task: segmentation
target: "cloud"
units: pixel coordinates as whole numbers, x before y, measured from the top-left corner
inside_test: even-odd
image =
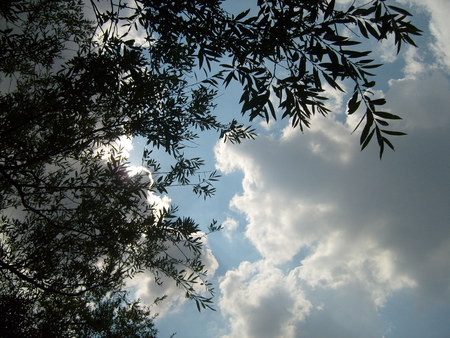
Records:
[[[387,99],[390,105],[390,108],[404,118],[403,126],[407,131],[415,133],[425,129],[440,129],[445,128],[450,121],[449,106],[449,97],[450,83],[447,77],[443,74],[437,71],[429,71],[418,73],[412,78],[408,77],[403,79],[393,80],[390,81],[390,89],[387,95]]]
[[[391,63],[397,60],[398,55],[397,54],[397,48],[395,45],[395,41],[394,37],[390,35],[386,40],[381,40],[381,42],[380,43],[376,45],[376,50],[380,55],[380,57],[381,61],[387,63]]]
[[[416,75],[424,73],[425,71],[429,71],[429,69],[426,69],[423,58],[421,54],[417,48],[410,46],[405,50],[405,66],[403,70],[406,78],[414,78]]]
[[[253,263],[243,261],[236,270],[227,272],[221,281],[220,286],[223,296],[219,304],[222,312],[230,321],[231,333],[224,337],[256,337],[260,338],[281,337],[293,337],[295,333],[295,324],[303,319],[310,310],[312,306],[296,288],[295,276],[286,275],[279,269],[263,261]]]
[[[239,222],[233,218],[227,217],[225,221],[222,223],[223,231],[223,232],[225,236],[228,240],[232,240],[232,236],[234,231],[238,228],[239,224]]]
[[[153,312],[158,313],[159,317],[162,317],[180,310],[182,305],[188,300],[185,296],[185,291],[181,287],[176,285],[175,281],[171,278],[160,275],[161,286],[155,283],[155,275],[151,272],[147,271],[137,275],[127,281],[127,289],[131,291],[135,297],[141,300],[144,304],[153,305]],[[208,273],[208,280],[213,277],[219,265],[210,248],[208,248],[207,237],[204,233],[199,233],[202,239],[203,244],[202,251],[202,261]],[[172,257],[181,259],[192,256],[192,253],[184,249],[180,243],[177,247],[170,244],[165,252]],[[194,286],[199,294],[209,295],[205,293],[205,288],[200,283]],[[167,296],[162,302],[154,305],[155,299]]]
[[[450,122],[450,83],[443,73],[419,70],[407,73],[405,78],[391,81],[386,94],[391,109],[405,118],[394,127],[410,134],[393,140],[398,149],[397,153],[387,153],[381,162],[377,157],[375,145],[361,153],[358,146],[358,135],[352,135],[351,122],[341,122],[332,115],[327,118],[315,117],[311,129],[302,134],[287,126],[280,138],[260,136],[257,140],[236,146],[221,143],[216,146],[217,167],[226,173],[238,170],[243,172],[243,192],[233,197],[229,206],[246,217],[245,235],[263,258],[260,262],[243,264],[235,270],[227,272],[220,286],[222,293],[220,307],[230,320],[231,337],[241,331],[243,337],[256,337],[265,332],[274,336],[329,336],[329,327],[340,327],[336,336],[349,337],[365,336],[378,326],[376,337],[388,332],[391,323],[381,322],[379,313],[394,294],[401,290],[411,290],[415,297],[424,301],[448,302],[450,298],[450,239],[448,197],[450,139],[448,133]],[[268,298],[277,310],[278,302],[271,292],[280,292],[287,309],[300,297],[304,306],[298,318],[288,311],[272,310],[271,328],[267,328],[265,305]],[[348,323],[346,317],[337,313],[351,304],[355,306],[351,311],[356,319],[365,312],[367,322]],[[293,331],[280,333],[282,327]],[[287,280],[298,287],[291,289]],[[286,288],[289,292],[284,293],[279,289]],[[325,320],[328,325],[317,325]]]
[[[450,70],[450,23],[448,19],[450,16],[450,7],[447,0],[397,0],[403,4],[409,4],[419,8],[425,9],[431,17],[429,21],[429,29],[435,40],[429,44],[434,52],[438,63]]]

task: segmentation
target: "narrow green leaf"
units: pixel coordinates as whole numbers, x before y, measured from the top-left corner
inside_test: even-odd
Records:
[[[364,25],[362,21],[358,20],[357,22],[359,29],[361,33],[365,38],[369,38],[367,30]]]
[[[395,151],[395,149],[393,145],[388,139],[383,137],[384,144],[385,142],[391,149]]]
[[[360,106],[361,102],[361,100],[359,100],[357,101],[351,105],[350,104],[349,102],[348,109],[348,114],[350,115],[357,111]]]
[[[392,5],[388,5],[389,8],[397,12],[398,13],[408,16],[412,16],[412,14],[406,10],[402,8]]]
[[[386,104],[386,100],[384,98],[380,98],[380,99],[371,100],[371,103],[374,105],[382,105]]]
[[[245,17],[248,14],[250,10],[250,8],[248,9],[243,12],[242,12],[236,16],[235,20],[238,21]]]
[[[331,0],[326,9],[324,14],[324,18],[325,20],[332,15],[334,8],[335,4],[335,0]]]
[[[380,111],[374,111],[374,115],[378,116],[385,119],[394,119],[398,120],[402,118],[398,116],[391,113]]]
[[[357,45],[361,43],[362,42],[356,41],[352,41],[354,40],[345,39],[347,40],[338,41],[333,43],[333,45],[340,46],[348,46]]]
[[[381,143],[380,147],[380,151],[379,155],[380,159],[382,158],[384,151],[384,143]]]
[[[411,45],[415,47],[418,47],[412,38],[408,35],[404,35],[403,38],[403,40],[410,44]]]
[[[381,159],[384,152],[384,139],[381,135],[380,129],[379,128],[375,128],[377,137],[377,141],[379,145],[379,150],[380,150],[379,154],[380,158]]]
[[[273,105],[270,99],[267,102],[268,105],[271,112],[271,114],[275,121],[277,119],[276,117],[276,113]]]
[[[349,101],[349,105],[353,105],[355,104],[357,100],[359,95],[358,91],[355,90],[353,94],[351,99]]]
[[[383,126],[389,126],[389,123],[383,120],[379,119],[375,119],[377,123]]]
[[[315,67],[313,71],[314,81],[317,88],[322,88],[322,87],[318,71]]]
[[[384,130],[380,130],[384,133],[390,135],[396,136],[400,136],[407,135],[406,133],[402,132],[388,130],[382,129]]]
[[[325,73],[323,73],[323,75],[326,81],[335,89],[337,89],[343,92],[344,92],[344,91],[335,80],[333,80],[330,76]]]
[[[229,84],[234,77],[235,79],[234,71],[231,71],[227,76],[224,81],[223,84],[224,82],[225,87],[228,87]]]
[[[301,78],[305,75],[306,69],[306,57],[304,56],[302,56],[300,60],[299,71],[298,75],[299,75],[300,79]]]
[[[376,129],[373,129],[368,136],[361,146],[361,151],[365,149],[370,142],[374,134],[375,130]]]
[[[375,64],[371,65],[365,65],[361,67],[365,69],[370,69],[377,68],[381,66],[383,66],[383,64]]]
[[[366,21],[365,25],[369,33],[373,36],[378,40],[380,39],[380,36],[376,29],[367,22]]]
[[[369,114],[366,118],[366,123],[363,130],[361,135],[360,138],[360,144],[363,144],[369,134],[370,129],[373,124],[373,118]]]

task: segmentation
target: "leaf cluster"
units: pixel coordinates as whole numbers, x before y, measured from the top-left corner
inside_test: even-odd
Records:
[[[258,1],[259,12],[251,17],[248,11],[243,12],[227,23],[225,30],[226,48],[230,61],[220,65],[223,69],[220,74],[224,85],[228,86],[232,81],[236,81],[242,85],[243,92],[240,99],[242,106],[242,114],[248,114],[250,121],[259,116],[267,120],[289,117],[293,126],[302,129],[309,126],[311,116],[317,113],[325,115],[330,111],[325,104],[324,83],[343,92],[342,83],[350,81],[354,83],[352,97],[348,104],[348,114],[354,113],[361,103],[366,107],[366,112],[362,120],[364,126],[361,138],[361,148],[365,149],[372,135],[376,133],[381,157],[385,143],[393,149],[393,144],[387,139],[388,135],[402,135],[403,133],[386,129],[391,119],[399,119],[397,115],[376,110],[375,106],[383,105],[384,99],[372,99],[370,90],[376,85],[372,71],[380,66],[371,56],[371,50],[360,50],[363,40],[371,38],[380,41],[393,34],[398,53],[404,43],[415,46],[412,36],[422,33],[407,19],[412,15],[404,9],[389,4],[385,1],[375,0],[356,5],[356,1],[346,8],[339,6],[333,1],[301,2],[295,5],[287,1]]]

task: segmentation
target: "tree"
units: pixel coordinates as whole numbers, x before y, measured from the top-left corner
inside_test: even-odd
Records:
[[[371,70],[379,66],[370,56],[371,52],[358,49],[362,39],[382,40],[393,34],[399,52],[403,43],[415,45],[411,36],[421,34],[408,20],[409,12],[380,0],[374,0],[341,8],[333,1],[258,0],[258,13],[249,10],[235,16],[226,12],[218,0],[136,1],[83,1],[17,0],[0,4],[0,71],[2,75],[0,129],[0,285],[0,304],[6,315],[2,317],[3,325],[19,335],[96,336],[152,336],[156,334],[148,309],[131,300],[124,288],[126,280],[144,271],[152,271],[158,283],[162,275],[172,278],[200,308],[210,307],[213,289],[207,281],[201,255],[203,246],[201,228],[193,219],[176,215],[176,208],[162,208],[157,202],[159,194],[166,193],[169,186],[188,185],[199,195],[207,197],[215,193],[212,184],[218,175],[214,172],[195,181],[203,162],[200,158],[186,158],[183,151],[186,143],[197,138],[199,131],[214,130],[227,141],[236,142],[256,136],[253,129],[231,118],[224,124],[214,112],[214,100],[220,87],[235,82],[242,85],[242,114],[252,120],[261,117],[265,119],[289,118],[294,127],[308,128],[312,114],[327,114],[322,82],[340,90],[342,82],[349,81],[355,85],[348,104],[348,114],[353,114],[362,104],[365,108],[360,144],[364,149],[375,134],[382,156],[385,145],[394,148],[386,136],[404,133],[387,129],[388,123],[399,116],[378,109],[386,100],[374,97],[371,91],[375,84]],[[118,143],[121,137],[143,136],[148,140],[142,161],[145,166],[140,173],[131,173]],[[166,171],[151,154],[154,148],[161,148],[173,158],[173,164]],[[270,99],[271,91],[279,98],[279,108]],[[213,220],[209,232],[220,229]],[[173,255],[171,248],[177,248],[179,255]],[[19,321],[22,328],[10,326]]]

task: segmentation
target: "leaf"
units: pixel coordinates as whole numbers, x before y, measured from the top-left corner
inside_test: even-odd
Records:
[[[267,102],[268,105],[271,112],[271,114],[275,121],[277,119],[276,117],[276,113],[273,105],[270,99]]]
[[[236,16],[235,20],[238,21],[242,19],[250,12],[250,8],[248,9],[243,12],[242,12]]]
[[[332,15],[333,11],[334,11],[335,1],[336,0],[331,0],[328,5],[326,9],[324,14],[324,18],[325,20]]]
[[[353,106],[356,102],[358,98],[359,94],[358,91],[355,90],[355,91],[352,96],[350,100],[349,101],[348,106]]]
[[[356,41],[352,41],[354,40],[345,39],[347,40],[338,41],[334,43],[333,44],[333,45],[340,46],[348,46],[357,45],[361,43],[362,42]]]
[[[392,5],[388,5],[389,8],[397,12],[398,13],[408,16],[412,16],[412,14],[406,10],[402,8]]]
[[[396,136],[400,136],[407,135],[406,133],[402,132],[387,130],[383,130],[385,129],[381,130],[384,133],[390,135]]]
[[[357,22],[359,29],[361,33],[365,38],[369,38],[367,30],[362,21],[358,20]]]
[[[395,149],[393,145],[388,139],[383,137],[384,144],[385,142],[391,149],[395,151]]]
[[[313,71],[313,73],[315,85],[318,88],[322,88],[322,87],[319,75],[317,68],[314,68]]]
[[[368,114],[366,118],[366,123],[364,128],[360,137],[360,144],[363,144],[364,142],[367,138],[369,134],[370,129],[373,124],[373,118],[370,114],[369,112],[365,113]]]
[[[389,123],[383,120],[379,119],[375,119],[377,122],[378,123],[383,126],[389,126]]]
[[[235,79],[234,71],[230,71],[230,72],[224,80],[223,82],[226,88],[229,84],[233,78]]]
[[[380,111],[375,111],[374,114],[375,115],[385,119],[392,119],[399,120],[402,118],[398,116],[391,113]]]
[[[361,151],[365,149],[370,142],[374,134],[375,130],[376,129],[373,129],[368,136],[361,146]]]
[[[408,35],[404,35],[403,38],[403,40],[410,44],[411,45],[415,47],[418,47],[412,38]]]
[[[334,89],[338,89],[343,92],[344,92],[344,91],[335,80],[333,80],[330,76],[325,73],[321,74],[323,75],[325,79]]]
[[[384,150],[384,139],[381,134],[380,129],[376,127],[375,129],[377,138],[377,141],[379,145],[380,152],[379,154],[381,160]]]
[[[371,65],[366,65],[362,66],[362,68],[367,69],[372,69],[377,68],[381,66],[383,66],[383,64],[375,64]]]
[[[306,69],[306,57],[304,56],[302,56],[300,60],[299,71],[298,75],[299,75],[300,79],[301,78],[305,75]]]
[[[371,100],[370,102],[374,105],[382,105],[386,104],[386,100],[384,98],[380,98],[380,99]]]
[[[371,25],[367,22],[366,21],[365,25],[369,33],[373,36],[378,40],[380,39],[380,36],[376,29]]]
[[[368,55],[372,52],[370,51],[366,51],[362,52],[353,50],[342,50],[342,53],[351,57],[352,58],[360,58]]]
[[[356,100],[354,101],[350,100],[348,104],[348,114],[350,115],[357,111],[361,103],[361,100]],[[357,95],[356,96],[357,98]]]

